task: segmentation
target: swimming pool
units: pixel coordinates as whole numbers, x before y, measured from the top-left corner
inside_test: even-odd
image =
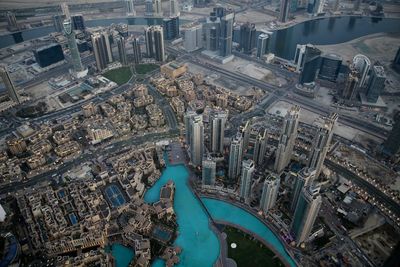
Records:
[[[119,188],[114,184],[110,184],[112,185],[107,186],[105,190],[105,194],[110,204],[113,208],[116,207],[118,207],[124,204],[125,204],[126,201],[123,196],[122,193]]]

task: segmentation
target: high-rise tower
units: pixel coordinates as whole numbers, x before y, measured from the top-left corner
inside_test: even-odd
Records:
[[[140,41],[138,37],[134,36],[131,40],[133,51],[133,60],[135,64],[139,64],[140,63],[142,59],[142,55],[141,50]]]
[[[280,173],[287,167],[290,161],[297,136],[297,130],[299,121],[299,117],[300,107],[298,106],[293,106],[287,113],[284,119],[283,127],[281,133],[278,146],[276,151],[276,155],[274,167],[275,172]]]
[[[289,6],[290,0],[281,0],[280,8],[279,19],[280,22],[287,22],[289,13]]]
[[[264,129],[257,135],[256,140],[254,145],[253,160],[256,165],[260,165],[263,163],[265,154],[267,149],[267,144],[268,138],[266,129]]]
[[[4,65],[0,65],[0,75],[3,82],[7,91],[8,95],[10,98],[10,99],[19,104],[21,101],[20,97],[12,81],[6,66]]]
[[[278,194],[280,182],[280,177],[276,174],[270,174],[265,180],[263,186],[262,194],[260,202],[260,209],[266,214],[268,213],[269,209],[273,208],[276,202],[276,201]]]
[[[359,73],[355,69],[351,67],[350,71],[347,76],[345,85],[343,90],[342,95],[343,98],[351,101],[356,99],[357,93],[358,93],[359,83]]]
[[[374,65],[368,82],[367,89],[366,97],[368,102],[376,103],[381,93],[384,91],[386,78],[385,72],[383,67],[378,65]]]
[[[162,6],[162,1],[160,0],[153,0],[153,16],[160,17],[164,16],[163,15]]]
[[[303,188],[307,187],[312,184],[314,180],[316,177],[316,173],[315,169],[305,168],[304,168],[298,172],[295,178],[295,179],[292,191],[291,200],[291,210],[293,213],[295,209],[297,205],[297,204],[300,194],[303,189]]]
[[[256,29],[255,24],[245,23],[240,26],[240,40],[239,44],[240,48],[244,53],[249,54],[251,53],[255,45],[256,31]]]
[[[155,25],[157,26],[151,26],[146,28],[145,30],[146,48],[147,56],[153,58],[157,61],[165,61],[164,40],[163,34],[163,30],[161,26]]]
[[[124,0],[126,1],[125,5],[126,3],[126,12],[127,16],[135,16],[136,14],[136,12],[134,4],[134,0]]]
[[[229,13],[220,18],[220,26],[219,47],[219,55],[222,57],[227,57],[231,55],[232,53],[232,43],[233,29],[234,17],[234,13]]]
[[[125,66],[129,64],[128,63],[126,52],[125,43],[125,38],[121,36],[118,36],[116,39],[116,41],[118,49],[119,60],[121,64]]]
[[[352,65],[355,70],[359,73],[359,87],[364,87],[366,84],[368,75],[371,65],[369,58],[364,55],[360,54],[356,54],[358,55],[354,56]]]
[[[210,119],[210,144],[211,152],[218,153],[223,153],[224,139],[225,135],[224,134],[226,121],[228,116],[226,112],[224,111],[215,111],[211,114]]]
[[[145,0],[145,16],[151,17],[151,15],[152,17],[154,12],[153,9],[153,0]]]
[[[197,115],[193,117],[192,118],[190,122],[190,151],[191,161],[193,165],[197,166],[201,166],[203,158],[204,150],[204,128],[203,124],[202,115]]]
[[[204,159],[202,163],[202,184],[204,185],[208,185],[212,186],[215,184],[216,170],[216,162],[210,158],[206,158],[208,159]]]
[[[294,235],[296,242],[298,246],[302,243],[307,241],[311,233],[312,228],[316,219],[321,206],[322,201],[321,197],[319,193],[320,188],[310,187],[312,186],[303,188],[298,201],[295,211],[291,227],[291,231]]]
[[[257,42],[257,58],[261,58],[264,54],[266,54],[268,47],[269,35],[265,33],[261,33],[258,37]]]
[[[83,66],[81,60],[80,54],[78,49],[75,37],[75,34],[72,28],[71,20],[69,19],[68,19],[64,21],[63,26],[63,30],[64,34],[66,37],[68,42],[68,46],[70,51],[72,62],[73,71],[80,77],[85,76],[87,72],[85,71]]]
[[[319,68],[320,68],[320,60],[321,50],[310,44],[307,44],[305,47],[304,57],[303,58],[301,66],[302,70],[300,75],[299,82],[301,84],[306,84],[314,82],[317,76]]]
[[[394,116],[393,121],[394,119],[394,124],[390,133],[386,141],[384,142],[383,146],[385,150],[388,154],[394,155],[400,153],[400,112],[398,111]]]
[[[319,127],[315,136],[313,142],[309,157],[308,166],[310,168],[314,168],[316,171],[316,178],[320,175],[325,158],[330,146],[331,141],[333,134],[334,127],[338,119],[338,114],[332,113],[330,116],[324,119],[324,123]]]
[[[170,5],[170,11],[169,9],[170,13],[170,17],[175,17],[180,16],[179,1],[177,0],[171,0],[169,1]]]
[[[93,51],[95,58],[97,69],[100,71],[106,68],[108,64],[112,62],[112,54],[110,42],[108,33],[106,32],[103,32],[99,33],[94,33],[91,37],[92,44],[93,48]]]
[[[251,189],[253,174],[255,170],[255,166],[253,161],[251,160],[246,160],[242,162],[242,168],[240,184],[240,189],[239,187],[240,193],[240,198],[244,200],[246,204],[250,204],[251,194]]]
[[[240,173],[241,164],[242,160],[242,154],[243,140],[241,135],[237,134],[231,141],[230,149],[229,154],[229,163],[228,174],[229,182],[232,183],[236,182],[236,180]]]

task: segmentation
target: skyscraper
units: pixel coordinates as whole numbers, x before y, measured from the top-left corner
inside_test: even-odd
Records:
[[[310,44],[306,44],[305,49],[304,56],[302,62],[302,70],[300,75],[299,82],[301,84],[306,84],[314,82],[316,78],[318,71],[320,67],[320,60],[321,50]]]
[[[247,23],[241,25],[240,28],[240,43],[239,41],[240,50],[247,54],[250,54],[255,45],[256,31],[255,24],[251,24],[247,22]]]
[[[132,40],[133,56],[133,60],[135,64],[139,64],[141,62],[142,58],[141,48],[140,43],[139,37],[134,36],[133,38],[132,36]]]
[[[321,13],[323,13],[324,3],[325,5],[325,0],[309,0],[308,3],[307,7],[307,11],[308,13],[313,15],[317,15]]]
[[[68,47],[70,51],[72,61],[72,65],[73,71],[77,74],[78,74],[85,70],[82,64],[80,54],[77,45],[75,37],[75,34],[72,28],[71,21],[72,20],[68,19],[64,21],[63,26],[63,32],[67,39],[68,43]]]
[[[145,0],[145,16],[149,16],[149,17],[153,16],[153,0]]]
[[[276,200],[278,195],[280,183],[280,179],[278,175],[274,174],[269,174],[267,178],[265,180],[263,185],[262,194],[260,202],[260,209],[266,214],[268,213],[269,209],[273,208],[276,202]]]
[[[316,177],[316,173],[315,169],[309,168],[308,169],[307,167],[300,170],[295,177],[295,179],[292,191],[291,198],[291,211],[293,212],[295,211],[300,194],[303,189],[303,188],[307,187],[312,184],[312,183]]]
[[[187,111],[184,116],[185,132],[185,141],[187,146],[190,146],[191,134],[191,129],[190,124],[193,117],[197,115],[195,111]]]
[[[134,0],[124,0],[126,1],[125,5],[126,3],[126,12],[127,16],[135,16],[136,14],[136,12],[134,4]]]
[[[232,53],[232,39],[233,31],[234,13],[228,13],[223,16],[220,20],[220,26],[219,47],[219,55],[222,57],[227,57],[231,55]]]
[[[118,49],[119,60],[121,64],[125,66],[129,64],[128,63],[126,52],[125,43],[125,38],[121,36],[118,36],[116,39],[116,41]]]
[[[242,153],[243,139],[241,135],[242,134],[237,134],[231,141],[229,159],[228,177],[230,183],[235,183],[238,176],[239,176],[241,167],[242,157]]]
[[[202,184],[204,185],[208,185],[212,186],[215,184],[216,170],[216,162],[210,158],[206,158],[208,159],[204,159],[202,163]]]
[[[359,73],[355,69],[351,67],[350,71],[347,76],[344,88],[342,92],[342,96],[343,98],[351,101],[355,100],[358,92],[359,84],[359,77],[358,79]]]
[[[378,65],[374,65],[368,82],[367,89],[366,97],[368,102],[376,103],[381,93],[384,91],[386,78],[385,72],[383,67]]]
[[[253,160],[256,165],[260,165],[263,163],[265,154],[267,149],[267,139],[268,141],[267,131],[268,130],[264,129],[257,135],[255,145],[254,144]]]
[[[155,25],[157,26],[150,26],[145,29],[146,48],[147,56],[151,58],[153,58],[157,61],[165,61],[164,42],[163,34],[163,30],[161,26]]]
[[[190,156],[192,164],[196,166],[201,166],[203,158],[204,150],[204,128],[203,124],[202,115],[197,115],[193,117],[192,118],[190,122]]]
[[[396,154],[400,153],[400,112],[398,111],[394,116],[393,121],[394,119],[394,124],[390,133],[387,139],[384,143],[383,145],[385,152],[386,152],[392,155],[396,155]]]
[[[170,5],[170,17],[175,17],[180,16],[179,1],[177,0],[171,0],[169,1]]]
[[[65,15],[60,14],[58,15],[54,15],[53,18],[53,23],[54,27],[57,32],[63,32],[63,23],[66,18]]]
[[[302,70],[303,66],[304,58],[306,49],[306,45],[297,44],[295,54],[294,61],[293,59],[295,66],[296,64],[296,71],[299,72]]]
[[[359,87],[364,87],[366,84],[367,78],[371,65],[370,59],[365,56],[366,55],[358,54],[353,59],[353,63],[352,63],[354,68],[359,74]]]
[[[18,28],[18,24],[16,18],[15,13],[11,12],[12,11],[7,11],[6,14],[8,29],[13,30],[19,29]]]
[[[161,0],[153,0],[153,16],[160,17],[164,16],[163,15],[162,7],[162,3]]]
[[[354,11],[359,11],[361,3],[361,0],[355,0],[354,2],[354,6],[353,7]]]
[[[335,0],[334,6],[333,9],[334,12],[337,12],[339,9],[340,0]]]
[[[257,58],[261,58],[267,52],[269,39],[269,35],[265,33],[261,33],[258,37],[257,42]]]
[[[112,54],[110,42],[108,33],[106,32],[101,32],[99,33],[94,33],[91,37],[93,49],[93,52],[95,57],[97,69],[100,71],[106,68],[108,64],[112,62]]]
[[[7,93],[11,100],[19,104],[20,103],[21,103],[20,97],[12,81],[6,66],[4,65],[0,65],[0,75],[3,82],[7,91]]]
[[[290,0],[281,0],[280,8],[279,19],[280,22],[286,22],[288,19],[289,10],[289,6]]]
[[[331,141],[333,134],[334,127],[338,119],[338,114],[332,113],[329,117],[325,118],[323,125],[319,126],[316,134],[314,137],[312,146],[309,157],[308,166],[310,168],[314,168],[316,171],[316,176],[317,178],[320,174],[325,158],[330,146]]]
[[[210,119],[210,144],[211,152],[218,153],[223,153],[224,142],[224,138],[225,126],[227,120],[228,114],[224,111],[215,111],[211,114]]]
[[[180,23],[179,22],[179,17],[169,17],[171,18],[167,18],[163,19],[163,24],[164,36],[166,40],[170,40],[178,38],[180,33],[179,28]]]
[[[243,143],[242,150],[244,154],[247,151],[249,143],[251,131],[251,122],[249,119],[245,124],[240,126],[240,132],[243,138]]]
[[[316,219],[320,209],[322,201],[321,197],[319,193],[319,188],[311,187],[307,187],[302,190],[295,211],[291,227],[291,231],[295,238],[296,242],[298,246],[302,243],[307,241],[311,233],[312,228]]]
[[[246,204],[250,204],[251,194],[251,189],[253,174],[255,170],[254,162],[253,161],[248,159],[242,162],[242,170],[241,175],[240,186],[239,191],[240,189],[240,198],[244,200]]]
[[[299,117],[300,107],[298,106],[294,106],[289,110],[288,110],[286,115],[284,119],[283,127],[281,133],[278,146],[276,151],[276,155],[274,167],[275,172],[279,174],[283,171],[283,169],[287,167],[290,161],[297,136],[297,130],[299,121]]]
[[[183,32],[184,38],[184,42],[183,44],[186,51],[190,52],[194,51],[203,47],[203,29],[202,24],[192,24],[184,27]]]
[[[339,55],[331,53],[322,56],[321,59],[320,72],[319,70],[318,77],[321,79],[328,80],[334,82],[335,82],[338,76],[342,63],[342,57]]]
[[[292,13],[296,12],[298,8],[298,0],[291,0],[289,6],[289,12]]]
[[[63,3],[59,6],[61,7],[62,14],[65,15],[65,16],[68,20],[70,18],[70,14],[68,5],[67,3]]]
[[[86,29],[85,24],[85,23],[83,15],[73,15],[75,16],[71,16],[71,22],[74,30],[78,30],[83,31]]]

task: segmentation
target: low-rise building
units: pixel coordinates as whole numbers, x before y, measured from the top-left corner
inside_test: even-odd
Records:
[[[187,70],[187,66],[188,65],[175,62],[172,62],[165,64],[160,67],[161,73],[172,79],[174,79],[186,73]]]

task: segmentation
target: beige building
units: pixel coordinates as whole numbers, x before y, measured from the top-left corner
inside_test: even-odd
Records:
[[[57,155],[61,157],[65,157],[74,153],[80,151],[80,147],[78,143],[75,141],[70,141],[55,148],[54,150]]]
[[[8,139],[6,142],[8,148],[13,155],[16,155],[22,153],[26,151],[27,147],[25,140],[20,138],[11,138],[13,139]]]
[[[83,105],[82,106],[82,112],[85,117],[89,117],[92,116],[97,113],[97,107],[91,102],[88,103]]]
[[[182,75],[187,72],[187,66],[186,64],[182,64],[175,62],[171,62],[166,64],[165,64],[160,67],[161,73],[162,73],[170,78],[174,79]]]

